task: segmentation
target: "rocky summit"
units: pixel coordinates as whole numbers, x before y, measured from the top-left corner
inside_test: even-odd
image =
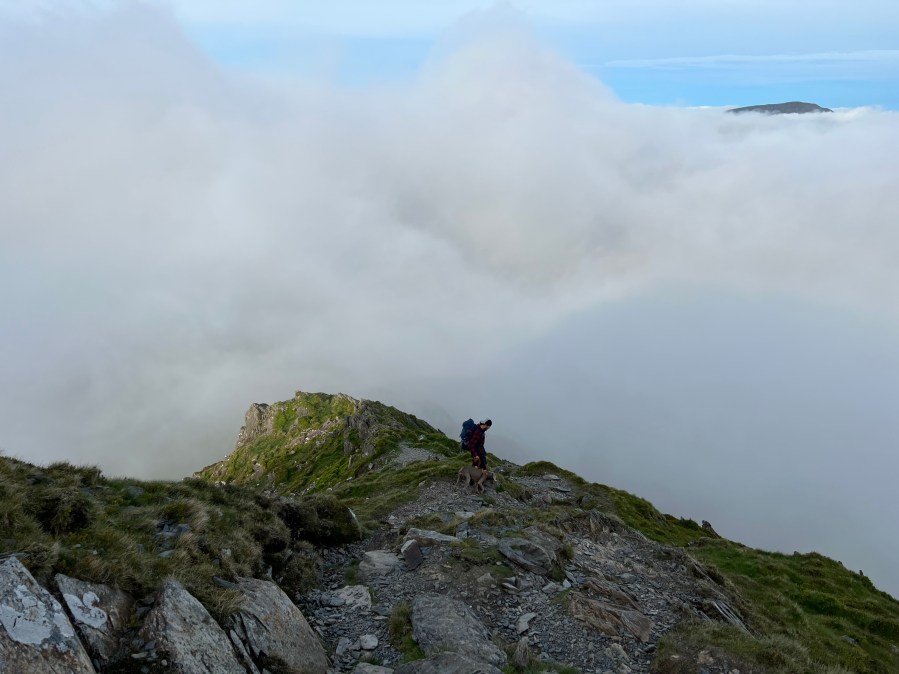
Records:
[[[380,403],[338,395],[298,393],[290,401],[250,406],[232,453],[179,483],[105,478],[97,468],[59,464],[42,467],[0,456],[0,671],[14,673],[361,673],[371,674],[537,672],[696,674],[885,674],[899,671],[899,604],[862,575],[816,553],[787,555],[754,550],[720,537],[711,525],[664,515],[643,499],[543,462],[520,465],[490,454],[496,478],[482,493],[457,481],[457,471],[471,461],[455,439],[417,418]]]

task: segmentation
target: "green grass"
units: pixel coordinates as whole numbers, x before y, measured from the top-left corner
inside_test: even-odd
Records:
[[[173,577],[181,581],[217,618],[224,619],[237,603],[237,594],[214,585],[213,575],[233,579],[237,576],[263,577],[269,568],[288,594],[310,588],[318,579],[317,560],[309,540],[353,540],[361,534],[344,506],[328,495],[300,501],[268,498],[246,487],[213,486],[205,481],[155,482],[103,478],[97,468],[55,464],[43,468],[0,456],[0,554],[16,553],[39,581],[52,587],[52,576],[59,572],[88,581],[110,584],[138,597],[154,592],[163,578]],[[165,537],[163,531],[183,525],[180,535]],[[168,549],[169,557],[159,556]]]
[[[393,607],[388,622],[388,631],[391,645],[398,651],[403,654],[404,662],[409,662],[427,657],[412,637],[412,623],[411,619],[412,613],[411,606],[406,602],[399,602]]]
[[[459,453],[457,444],[420,419],[378,402],[353,400],[345,396],[298,392],[294,399],[272,404],[273,430],[236,450],[223,461],[201,470],[199,476],[208,481],[250,485],[274,490],[281,494],[301,494],[334,488],[349,479],[355,479],[381,466],[406,443],[448,456]],[[306,440],[308,430],[323,428],[323,432]]]

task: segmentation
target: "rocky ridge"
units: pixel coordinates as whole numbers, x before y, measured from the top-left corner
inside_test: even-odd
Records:
[[[30,493],[11,476],[23,474],[37,491],[37,514],[44,518],[44,500],[55,505],[45,526],[58,537],[49,549],[0,538],[0,671],[33,674],[48,672],[126,674],[241,672],[279,674],[304,672],[382,674],[544,672],[599,674],[757,674],[772,672],[847,674],[848,668],[821,668],[800,649],[780,668],[777,652],[800,648],[783,639],[763,642],[758,611],[723,573],[695,559],[690,547],[724,542],[711,527],[662,515],[646,502],[542,462],[522,466],[490,456],[498,478],[483,494],[457,484],[456,471],[468,461],[455,442],[421,421],[385,406],[342,396],[298,393],[292,402],[251,406],[234,454],[199,474],[217,486],[195,480],[168,493],[161,487],[105,484],[96,470],[10,468],[0,456],[0,493]],[[130,558],[169,571],[149,595],[122,591],[132,579],[112,576],[104,564],[105,546],[83,547],[91,518],[88,499],[105,493],[104,513],[124,501],[123,522],[139,518]],[[863,645],[892,648],[881,661],[859,659],[858,671],[882,673],[882,661],[899,659],[892,618],[885,612],[867,636],[845,634],[837,644],[860,654]],[[814,578],[828,568],[819,555],[799,560]],[[54,475],[85,474],[89,484],[56,485]],[[223,538],[213,524],[243,521]],[[653,541],[624,519],[658,539],[677,539],[677,546]],[[865,589],[864,580],[846,572],[840,577]],[[248,497],[233,481],[259,486]],[[236,520],[241,509],[254,513],[249,519]]]
[[[322,587],[300,598],[300,604],[326,642],[334,645],[334,666],[341,671],[351,671],[363,657],[391,667],[400,667],[405,655],[392,644],[387,619],[403,606],[411,607],[412,634],[419,646],[442,633],[444,647],[496,667],[506,665],[505,659],[484,653],[484,643],[517,644],[520,661],[565,666],[581,672],[649,672],[656,643],[670,628],[685,620],[730,620],[742,624],[730,607],[727,595],[692,559],[679,550],[653,543],[614,517],[589,511],[577,526],[551,533],[540,527],[529,527],[513,538],[506,527],[490,525],[491,515],[526,507],[504,491],[480,497],[445,481],[423,485],[419,498],[389,515],[390,529],[364,541],[326,551]],[[574,490],[564,478],[550,473],[522,478],[500,477],[527,486],[531,501],[564,501]],[[450,535],[408,525],[424,518],[443,522],[454,530]],[[345,579],[358,563],[359,585],[347,585]],[[527,547],[503,545],[509,541],[527,541]],[[476,622],[480,640],[465,623]],[[439,615],[452,615],[455,619],[443,624]],[[515,466],[505,462],[499,470],[510,471]],[[413,664],[402,671],[425,671]]]

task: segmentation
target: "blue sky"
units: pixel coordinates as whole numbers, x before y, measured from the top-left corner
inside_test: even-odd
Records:
[[[343,0],[327,3],[268,0],[252,3],[173,0],[171,4],[187,34],[205,51],[221,63],[256,71],[334,76],[344,83],[364,85],[413,78],[447,30],[470,14],[488,9],[528,25],[540,41],[604,82],[624,101],[669,105],[742,105],[789,100],[810,100],[828,107],[878,106],[899,109],[899,8],[886,0],[835,1],[696,0],[674,3],[646,0],[594,2],[570,1],[501,3],[465,1],[415,2],[392,0],[377,3]]]

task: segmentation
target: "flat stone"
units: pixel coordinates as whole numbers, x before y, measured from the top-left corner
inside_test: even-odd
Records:
[[[518,634],[522,634],[528,630],[530,626],[530,622],[537,617],[536,613],[530,612],[532,613],[526,613],[522,615],[517,619],[516,626],[516,630]]]
[[[363,585],[355,585],[353,586],[346,586],[340,589],[336,596],[347,608],[354,609],[358,611],[366,612],[370,610],[372,606],[372,601],[369,589]]]
[[[420,594],[413,599],[412,610],[413,638],[427,655],[432,655],[445,650],[463,653],[470,658],[499,667],[506,665],[506,654],[492,642],[488,631],[471,609],[462,602],[440,594]]]
[[[530,540],[521,538],[509,538],[499,540],[498,548],[501,553],[513,562],[534,573],[544,575],[549,572],[555,560],[555,553]]]
[[[502,674],[502,670],[493,666],[459,653],[451,652],[442,652],[425,659],[407,663],[394,670],[394,674]]]
[[[423,546],[431,546],[440,543],[447,543],[458,542],[458,538],[454,536],[443,534],[435,531],[410,528],[405,537],[406,540],[413,539]]]
[[[392,668],[375,665],[368,663],[358,663],[351,672],[354,674],[392,674],[395,672]]]
[[[95,670],[85,649],[79,640],[60,603],[45,589],[36,582],[31,574],[17,558],[11,557],[0,563],[0,670],[17,674],[95,674]]]
[[[366,580],[379,576],[383,576],[393,572],[400,563],[399,557],[392,552],[385,550],[366,551],[359,566],[359,576]]]
[[[359,640],[360,646],[364,650],[373,650],[378,647],[379,640],[375,635],[371,634],[366,634],[361,636]]]

